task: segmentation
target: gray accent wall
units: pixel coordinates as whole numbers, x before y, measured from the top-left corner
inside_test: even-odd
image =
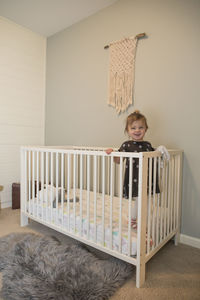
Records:
[[[108,146],[119,147],[127,138],[124,133],[125,117],[135,109],[139,109],[147,117],[149,128],[146,137],[154,147],[164,145],[169,148],[184,149],[183,170],[182,208],[181,233],[196,238],[200,238],[200,141],[199,137],[200,123],[200,26],[200,0],[119,0],[115,4],[47,39],[47,68],[46,79],[47,83],[46,96],[46,127],[45,140],[47,145],[67,145]],[[135,71],[135,80],[134,103],[125,113],[118,115],[114,109],[107,105],[108,83],[109,49],[105,50],[104,46],[109,43],[125,37],[131,37],[146,31],[147,37],[139,40],[137,49]]]

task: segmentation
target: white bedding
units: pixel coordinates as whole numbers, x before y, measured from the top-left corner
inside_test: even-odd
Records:
[[[81,191],[77,189],[74,195],[73,191],[69,194],[69,206],[67,201],[68,197],[65,194],[65,202],[61,203],[58,203],[58,210],[50,204],[50,199],[43,196],[43,206],[41,199],[34,198],[27,202],[27,211],[34,216],[38,218],[66,229],[71,232],[101,244],[109,248],[110,244],[111,229],[110,228],[110,196],[106,195],[104,197],[104,240],[103,238],[102,211],[103,203],[102,194],[96,194],[96,228],[95,225],[95,193],[89,192],[90,209],[88,213],[87,209],[88,193],[85,189]],[[112,249],[119,251],[119,241],[120,237],[119,234],[119,211],[120,199],[117,197],[113,197],[112,212]],[[129,200],[122,198],[122,225],[121,248],[123,254],[128,254],[128,208]],[[131,232],[131,255],[136,255],[137,249],[137,231],[132,229]],[[81,222],[80,211],[81,197],[82,199],[82,231],[81,228]],[[75,202],[75,210],[74,208],[73,197],[75,196],[78,201]],[[89,225],[88,227],[87,217],[89,213]],[[96,230],[96,240],[95,237],[95,228]],[[77,218],[73,218],[75,214]]]

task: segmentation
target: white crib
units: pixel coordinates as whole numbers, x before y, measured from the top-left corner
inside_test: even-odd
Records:
[[[182,150],[169,150],[170,156],[170,161],[164,161],[159,152],[126,153],[118,152],[113,152],[109,155],[105,154],[104,148],[80,147],[73,147],[21,147],[21,226],[27,226],[29,218],[41,223],[60,232],[136,266],[136,286],[140,287],[145,281],[145,265],[148,261],[166,242],[175,236],[175,244],[179,238],[181,201],[182,163]],[[138,200],[137,229],[133,229],[131,224],[132,190],[132,177],[135,171],[132,166],[134,159],[138,159]],[[126,158],[129,160],[129,199],[123,199],[123,178]],[[116,156],[120,157],[120,164],[115,164],[113,160]],[[156,193],[156,184],[159,184],[160,193]]]

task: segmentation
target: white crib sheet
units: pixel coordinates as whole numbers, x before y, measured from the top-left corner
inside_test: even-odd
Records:
[[[34,198],[27,202],[27,211],[34,216],[38,218],[66,229],[71,232],[108,247],[110,246],[111,229],[110,228],[110,195],[104,195],[104,203],[102,194],[96,194],[96,227],[95,224],[95,193],[90,191],[75,189],[77,190],[69,192],[69,205],[67,203],[68,197],[65,193],[65,201],[62,205],[59,201],[58,205],[58,209],[52,207],[50,203],[50,198],[43,202],[43,206],[41,199]],[[119,209],[120,205],[120,199],[117,197],[113,197],[112,210],[112,249],[118,251],[120,247],[119,223],[120,217],[120,213]],[[122,198],[122,218],[121,226],[122,230],[121,241],[121,245],[122,253],[126,255],[128,254],[128,210],[129,200]],[[131,255],[135,256],[137,252],[137,231],[132,229],[131,232]],[[82,219],[80,212],[81,200],[82,198]],[[77,200],[74,207],[73,199],[75,196]],[[103,211],[103,202],[104,204],[104,221],[102,217]],[[88,202],[88,194],[89,196],[89,205]],[[89,216],[89,225],[88,222],[88,214]],[[81,226],[81,218],[82,220],[82,229]],[[103,229],[103,221],[104,223],[104,232]],[[77,218],[73,218],[75,214]],[[87,207],[91,208],[88,211]]]

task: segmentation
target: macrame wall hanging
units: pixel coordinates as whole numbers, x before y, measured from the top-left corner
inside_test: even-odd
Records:
[[[124,112],[133,102],[134,80],[134,72],[135,62],[136,50],[138,39],[145,36],[145,32],[137,35],[133,38],[126,38],[119,41],[114,42],[104,47],[105,49],[110,48],[109,69],[109,89],[108,104],[112,106],[116,109],[117,113]]]

